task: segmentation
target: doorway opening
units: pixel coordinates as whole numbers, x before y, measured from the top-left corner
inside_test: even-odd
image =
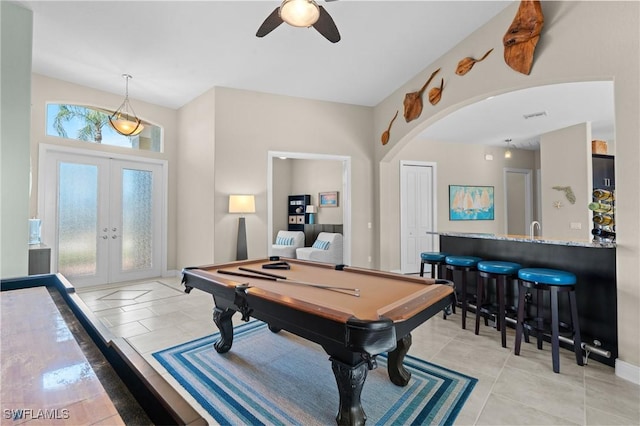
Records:
[[[527,235],[529,227],[533,219],[533,205],[532,170],[528,169],[524,169],[504,168],[505,220],[505,233],[509,235]]]
[[[287,179],[284,177],[278,176],[274,176],[275,172],[274,162],[283,159],[306,160],[319,160],[339,162],[341,166],[341,191],[339,201],[342,206],[343,244],[343,263],[348,265],[351,264],[351,157],[338,155],[287,152],[279,151],[268,151],[267,180],[267,252],[273,241],[274,235],[274,191],[279,179]],[[318,179],[323,179],[319,175]]]

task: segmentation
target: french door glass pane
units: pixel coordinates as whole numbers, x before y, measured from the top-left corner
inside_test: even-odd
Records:
[[[148,269],[152,267],[153,241],[153,205],[152,201],[153,189],[152,172],[143,170],[123,169],[122,176],[122,265],[123,271],[127,271],[139,269]]]
[[[59,166],[59,198],[58,227],[59,231],[58,250],[58,270],[64,275],[72,276],[87,275],[92,275],[96,273],[97,258],[98,185],[98,167],[94,165],[67,163],[61,162]]]

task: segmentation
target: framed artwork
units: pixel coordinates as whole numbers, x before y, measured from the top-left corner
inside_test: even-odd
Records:
[[[449,185],[449,219],[453,221],[458,220],[494,220],[494,186]]]
[[[319,203],[319,207],[338,207],[339,203],[339,194],[337,190],[333,192],[320,192],[318,197]]]

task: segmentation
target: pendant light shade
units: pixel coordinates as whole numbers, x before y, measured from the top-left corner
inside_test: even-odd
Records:
[[[510,159],[512,157],[512,153],[510,147],[510,141],[511,143],[512,139],[506,139],[505,141],[507,145],[507,148],[504,154],[504,158],[506,159]]]
[[[280,18],[285,22],[296,27],[309,27],[316,23],[320,15],[319,7],[314,0],[284,0],[280,7]]]
[[[141,124],[141,120],[136,116],[134,111],[129,102],[128,93],[128,81],[133,77],[128,74],[122,74],[126,81],[125,98],[123,102],[113,114],[109,118],[110,124],[115,131],[124,136],[135,136],[142,132],[145,127]]]

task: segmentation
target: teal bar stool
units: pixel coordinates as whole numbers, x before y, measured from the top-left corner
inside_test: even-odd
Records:
[[[421,261],[420,276],[423,277],[424,273],[425,264],[431,265],[431,278],[437,278],[441,277],[442,273],[442,268],[446,263],[445,259],[448,253],[440,252],[421,252]]]
[[[460,300],[462,312],[462,328],[466,330],[466,317],[468,305],[467,298],[468,300],[467,291],[467,276],[468,272],[476,271],[477,263],[483,259],[479,257],[469,256],[460,256],[450,255],[445,258],[447,274],[447,279],[453,281],[454,271],[461,271],[462,277],[460,288]]]
[[[526,326],[525,321],[525,296],[528,288],[536,290],[537,295],[537,310],[534,328],[536,332],[538,343],[538,349],[542,349],[543,334],[549,331],[544,328],[544,318],[540,312],[542,302],[541,291],[550,291],[551,331],[551,336],[553,371],[559,374],[559,331],[561,325],[565,326],[570,329],[573,337],[575,357],[578,365],[583,365],[582,346],[575,293],[576,277],[573,273],[560,270],[540,268],[525,268],[518,271],[519,284],[518,307],[514,353],[519,356],[523,331]],[[558,299],[559,292],[568,294],[571,321],[570,325],[561,324],[559,318]]]
[[[505,306],[506,290],[506,285],[508,281],[517,279],[517,274],[521,267],[518,263],[502,261],[480,261],[477,265],[478,274],[477,287],[477,305],[476,312],[475,335],[479,334],[480,317],[486,315],[493,315],[494,310],[485,306],[485,290],[484,285],[486,280],[489,284],[495,280],[496,286],[496,294],[498,309],[496,316],[496,329],[501,332],[502,346],[506,348],[506,310]]]

